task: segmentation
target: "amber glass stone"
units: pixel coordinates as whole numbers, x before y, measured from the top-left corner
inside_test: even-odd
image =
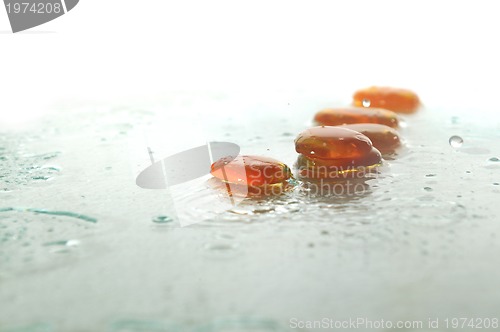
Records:
[[[349,177],[354,175],[358,176],[362,176],[381,164],[382,160],[381,154],[375,147],[371,151],[361,158],[349,159],[350,158],[326,160],[322,159],[309,158],[303,155],[299,155],[297,162],[298,174],[300,178],[315,179],[333,179]]]
[[[308,128],[299,134],[295,141],[296,151],[308,157],[319,159],[346,159],[361,158],[372,150],[372,143],[368,137],[360,133],[343,127],[323,126]]]
[[[245,155],[238,155],[235,159],[231,156],[222,158],[211,165],[211,174],[222,181],[235,184],[244,185],[251,187],[257,187],[275,184],[284,182],[292,177],[291,171],[289,167],[280,161],[268,157]]]
[[[331,179],[338,178],[343,176],[361,173],[367,169],[380,165],[382,161],[381,153],[377,149],[373,147],[372,143],[368,137],[356,131],[342,127],[320,126],[307,129],[300,134],[295,141],[296,146],[296,150],[299,154],[297,164],[299,177],[314,179]]]
[[[366,136],[370,139],[374,147],[384,154],[393,153],[401,144],[400,136],[396,130],[388,126],[383,125],[379,124],[367,123],[362,123],[360,124],[351,124],[342,126],[342,128],[347,128],[355,131],[361,133]]]
[[[366,167],[381,164],[382,160],[381,154],[376,148],[372,148],[367,154],[360,158],[356,158],[326,159],[320,159],[307,157],[300,154],[298,158],[298,166],[315,167],[327,167],[341,171],[355,168],[360,167]]]
[[[365,106],[382,108],[401,113],[411,113],[416,111],[420,105],[420,99],[413,91],[405,89],[388,87],[379,87],[374,86],[356,91],[353,96],[353,106]]]
[[[336,126],[345,124],[366,123],[376,123],[386,125],[394,128],[398,127],[399,122],[398,119],[397,114],[391,111],[382,109],[374,108],[352,107],[347,107],[345,108],[330,108],[319,111],[315,116],[314,120],[318,125],[329,126]]]

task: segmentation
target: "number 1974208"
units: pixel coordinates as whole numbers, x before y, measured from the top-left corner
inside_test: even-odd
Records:
[[[17,3],[7,3],[6,6],[8,14],[13,13],[17,14],[22,13],[45,14],[50,14],[54,13],[59,14],[63,10],[61,4],[62,3],[45,3],[41,2],[37,3],[26,3],[21,2]]]

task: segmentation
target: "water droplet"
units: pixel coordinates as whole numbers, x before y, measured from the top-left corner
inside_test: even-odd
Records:
[[[496,157],[493,157],[488,160],[494,162],[499,162],[500,160],[500,159]]]
[[[154,217],[152,221],[159,224],[163,224],[173,222],[173,220],[172,218],[168,216],[161,215],[159,216]]]
[[[454,148],[459,148],[461,147],[463,143],[463,139],[459,136],[458,136],[455,135],[450,137],[449,142],[450,146]]]
[[[370,107],[371,103],[372,102],[368,99],[363,99],[362,102],[363,107]]]
[[[424,187],[424,190],[428,191],[432,191],[432,188],[430,187]]]
[[[311,151],[310,154],[313,155],[316,153],[313,151]]]

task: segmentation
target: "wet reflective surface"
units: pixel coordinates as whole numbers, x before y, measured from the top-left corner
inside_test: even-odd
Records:
[[[28,128],[2,130],[0,137],[0,322],[5,330],[38,331],[290,331],[290,318],[309,319],[363,317],[388,320],[427,319],[431,317],[497,317],[500,299],[494,291],[500,277],[497,261],[499,246],[500,149],[499,118],[478,122],[448,109],[424,109],[403,119],[407,125],[399,131],[405,143],[377,172],[362,179],[341,180],[319,185],[298,181],[292,189],[278,196],[245,199],[234,205],[214,205],[214,199],[228,200],[211,186],[209,175],[163,190],[140,189],[134,182],[143,160],[130,153],[129,141],[137,128],[162,120],[157,111],[142,106],[106,105],[97,108],[79,104],[70,111],[57,109]],[[207,130],[207,141],[228,141],[240,145],[242,153],[269,156],[292,166],[297,158],[294,146],[295,135],[306,129],[317,108],[306,95],[289,94],[248,104],[251,116],[212,115]],[[190,102],[213,103],[225,110],[243,102],[226,97],[189,95],[170,97],[176,105]],[[179,227],[177,218],[181,214],[195,222],[189,227]],[[463,143],[450,145],[452,136],[459,136]],[[158,160],[167,156],[155,151]]]

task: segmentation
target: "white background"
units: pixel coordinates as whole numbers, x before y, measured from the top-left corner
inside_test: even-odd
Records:
[[[108,0],[104,1],[82,0],[75,8],[63,17],[23,33],[11,34],[5,9],[0,9],[0,108],[2,123],[18,123],[34,118],[56,102],[82,100],[146,100],[172,90],[249,91],[254,92],[283,90],[319,91],[332,94],[332,98],[349,98],[355,89],[375,84],[407,87],[418,91],[426,105],[455,107],[465,112],[498,113],[499,41],[500,22],[497,1],[225,1]]]

